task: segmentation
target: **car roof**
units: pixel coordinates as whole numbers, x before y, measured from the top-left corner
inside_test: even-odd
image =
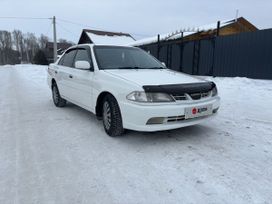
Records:
[[[131,48],[140,49],[137,47],[126,45],[118,45],[102,44],[96,44],[86,43],[84,44],[80,44],[74,45],[66,49],[61,56],[68,51],[72,49],[78,48],[86,46],[88,46],[92,48],[96,46],[99,46],[97,47],[101,46],[116,47]]]
[[[70,47],[67,49],[71,49],[84,46],[88,46],[92,47],[97,46],[102,46],[117,47],[126,47],[130,48],[134,46],[122,45],[118,45],[104,44],[96,44],[86,43],[84,44],[78,44]]]

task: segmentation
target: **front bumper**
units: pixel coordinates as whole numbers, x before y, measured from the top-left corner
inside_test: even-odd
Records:
[[[122,115],[123,125],[125,129],[140,131],[145,131],[149,132],[174,129],[189,126],[194,125],[206,120],[211,117],[215,115],[215,112],[211,115],[197,118],[180,120],[176,121],[168,122],[167,121],[161,124],[147,124],[147,121],[152,118],[160,117],[164,118],[185,116],[185,109],[190,107],[191,108],[198,106],[212,105],[212,109],[216,112],[220,105],[220,97],[216,96],[203,101],[191,101],[190,103],[156,104],[149,105],[145,104],[133,103],[129,101],[126,101],[119,103]]]

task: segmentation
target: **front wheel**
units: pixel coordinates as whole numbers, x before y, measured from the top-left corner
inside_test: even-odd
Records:
[[[55,106],[60,107],[64,107],[66,104],[66,100],[61,97],[57,86],[56,83],[53,83],[52,88],[52,95],[53,101],[55,105]]]
[[[106,132],[108,135],[113,137],[121,135],[124,131],[123,127],[121,114],[120,109],[116,100],[112,95],[108,95],[104,98],[103,103],[103,122],[104,128]]]

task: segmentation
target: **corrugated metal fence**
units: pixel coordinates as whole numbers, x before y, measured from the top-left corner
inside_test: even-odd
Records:
[[[159,46],[159,53],[157,44],[146,45],[141,47],[156,57],[161,61],[166,63],[169,68],[190,74],[199,75],[207,75],[218,76],[233,77],[237,76],[261,79],[272,79],[272,29],[268,29],[255,32],[243,33],[235,35],[213,37],[213,38],[194,41],[184,42],[173,41],[167,42],[162,42]]]

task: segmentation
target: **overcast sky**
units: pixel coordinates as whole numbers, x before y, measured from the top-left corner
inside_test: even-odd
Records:
[[[158,34],[171,32],[181,28],[196,27],[203,25],[212,23],[218,20],[231,19],[235,18],[236,9],[239,9],[239,16],[245,17],[260,29],[268,28],[272,28],[272,17],[271,13],[272,7],[272,0],[266,0],[205,0],[154,0],[150,1],[146,0],[71,0],[0,0],[0,17],[6,16],[21,17],[51,17],[55,15],[57,19],[57,30],[58,38],[64,38],[72,41],[77,42],[82,29],[87,27],[95,29],[100,29],[112,31],[128,32],[138,39]],[[50,20],[32,20],[0,19],[0,30],[10,30],[19,29],[25,32],[32,32],[39,36],[42,33],[52,37],[52,28]],[[85,25],[87,26],[80,26],[62,21],[60,19]]]

